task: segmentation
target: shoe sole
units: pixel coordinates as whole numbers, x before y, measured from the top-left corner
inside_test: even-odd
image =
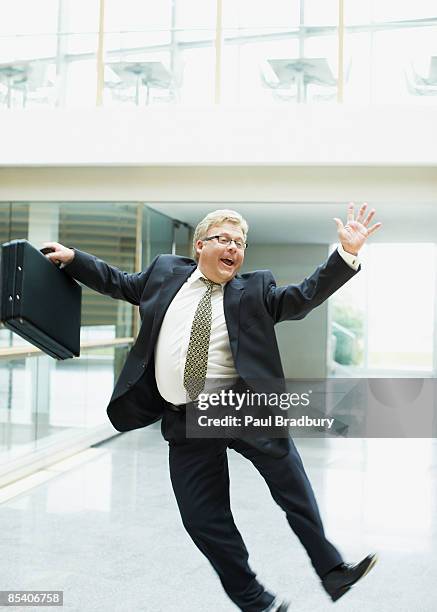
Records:
[[[369,573],[370,570],[374,567],[378,560],[377,554],[375,554],[363,574],[352,583],[349,585],[342,587],[336,591],[330,594],[331,600],[335,602],[348,592],[352,587],[356,583]]]
[[[345,587],[343,587],[334,592],[330,594],[330,597],[333,602],[335,602],[339,599],[350,590],[351,587],[349,586]]]

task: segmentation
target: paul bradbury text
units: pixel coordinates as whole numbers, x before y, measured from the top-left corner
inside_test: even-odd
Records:
[[[334,418],[313,418],[306,415],[296,418],[287,417],[280,415],[271,415],[261,418],[257,418],[250,415],[246,415],[242,417],[227,415],[223,417],[209,417],[206,415],[201,415],[196,419],[200,427],[255,427],[259,428],[268,427],[321,427],[330,429],[334,422]]]

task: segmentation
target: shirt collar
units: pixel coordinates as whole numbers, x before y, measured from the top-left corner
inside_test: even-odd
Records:
[[[197,281],[201,278],[206,278],[205,276],[200,270],[198,266],[197,265],[194,271],[187,280],[187,283],[191,285],[192,284]],[[226,284],[226,282],[222,283],[220,283],[221,289],[223,290]]]

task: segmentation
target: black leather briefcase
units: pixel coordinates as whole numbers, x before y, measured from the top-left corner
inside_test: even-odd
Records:
[[[81,294],[81,286],[41,253],[26,240],[15,240],[1,245],[0,282],[0,321],[8,328],[56,359],[66,359],[80,354]]]

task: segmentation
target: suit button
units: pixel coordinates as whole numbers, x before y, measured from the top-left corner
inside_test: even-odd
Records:
[[[146,366],[146,362],[142,362],[141,365],[142,368],[145,368]]]
[[[132,382],[130,381],[128,381],[126,386],[129,387],[131,387],[132,386]]]

